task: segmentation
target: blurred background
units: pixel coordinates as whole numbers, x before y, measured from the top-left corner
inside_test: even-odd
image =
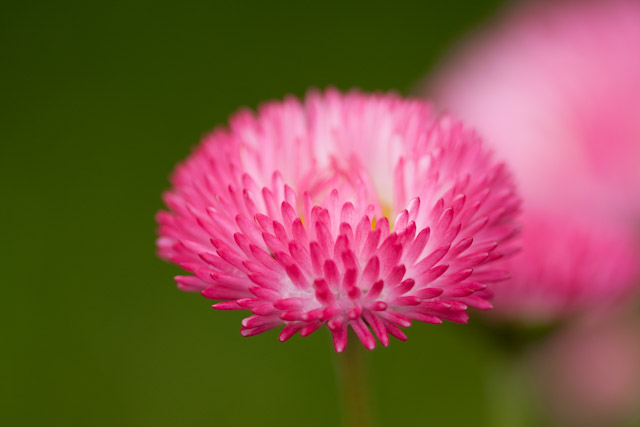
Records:
[[[106,3],[70,2],[3,2],[0,6],[0,170],[3,285],[0,418],[1,425],[94,426],[156,426],[335,425],[340,418],[333,351],[328,330],[279,344],[276,331],[247,339],[238,334],[243,312],[217,312],[209,308],[211,301],[177,290],[172,278],[181,270],[155,258],[155,215],[174,165],[186,156],[204,133],[221,124],[240,106],[255,107],[262,101],[293,94],[302,96],[310,86],[411,92],[457,40],[495,14],[505,2],[497,1],[323,3],[313,6],[292,2],[113,1]],[[492,426],[491,405],[485,400],[487,369],[497,357],[496,347],[472,326],[449,324],[437,326],[418,324],[406,331],[410,339],[367,353],[374,413],[380,425]]]

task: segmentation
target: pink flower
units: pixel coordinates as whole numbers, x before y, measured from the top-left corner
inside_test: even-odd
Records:
[[[160,256],[194,274],[175,278],[181,290],[202,292],[205,297],[222,301],[212,306],[220,310],[250,310],[253,314],[243,320],[241,333],[248,337],[284,325],[278,338],[283,342],[298,332],[305,337],[326,324],[333,335],[335,350],[344,351],[350,326],[368,350],[376,346],[374,334],[383,345],[388,345],[388,334],[405,341],[406,337],[401,328],[410,326],[412,320],[438,324],[444,320],[467,322],[466,307],[490,308],[484,291],[488,284],[506,278],[506,273],[492,267],[490,263],[512,249],[504,244],[516,232],[514,221],[519,205],[509,173],[482,146],[479,137],[451,117],[436,118],[427,104],[416,100],[404,100],[393,94],[367,95],[355,91],[343,95],[331,89],[323,94],[312,91],[302,103],[294,98],[264,104],[256,115],[244,110],[231,117],[229,129],[216,128],[172,175],[172,189],[163,195],[169,211],[158,213],[159,233],[158,245]]]
[[[640,323],[637,314],[621,313],[617,310],[602,317],[594,318],[563,331],[540,348],[532,359],[536,375],[537,390],[546,407],[554,416],[560,426],[619,426],[638,425],[629,421],[637,421],[640,414],[640,363]]]
[[[494,288],[496,309],[492,313],[503,318],[531,323],[546,322],[599,308],[629,295],[636,288],[639,254],[635,227],[640,223],[640,55],[633,54],[640,51],[640,2],[623,0],[604,1],[554,1],[519,4],[488,30],[474,38],[446,63],[425,88],[425,93],[478,129],[499,155],[507,159],[522,190],[524,205],[522,253],[508,260],[506,268],[513,272],[513,279]]]
[[[513,272],[511,279],[493,286],[495,308],[491,314],[496,319],[533,325],[550,323],[562,318],[570,318],[576,314],[600,312],[622,302],[636,291],[637,285],[633,280],[637,277],[640,255],[636,243],[627,228],[583,214],[564,212],[536,211],[525,204],[521,242],[522,252],[504,261],[506,270]]]
[[[539,205],[598,211],[617,218],[640,223],[640,54],[640,3],[636,0],[576,1],[542,1],[519,4],[487,31],[477,34],[442,66],[428,86],[425,93],[466,122],[478,129],[485,140],[504,156],[513,169],[526,200]]]

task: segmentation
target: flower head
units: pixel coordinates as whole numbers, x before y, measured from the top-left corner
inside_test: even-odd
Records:
[[[426,86],[425,94],[475,127],[495,151],[509,162],[525,201],[521,253],[505,262],[514,279],[494,287],[496,309],[490,314],[500,315],[500,319],[529,323],[548,322],[599,309],[629,295],[637,288],[639,249],[636,235],[640,219],[640,56],[630,53],[640,51],[640,2],[627,0],[588,1],[562,0],[558,1],[518,3],[488,29],[474,37],[446,62]]]
[[[532,359],[536,379],[535,386],[541,401],[553,416],[558,425],[567,426],[627,426],[634,425],[640,415],[638,400],[640,396],[640,331],[640,320],[637,313],[629,312],[629,306],[611,312],[600,313],[597,317],[586,318],[555,336],[539,348]]]
[[[487,30],[475,35],[446,62],[430,81],[426,94],[480,132],[507,161],[513,170],[524,198],[534,204],[596,211],[626,221],[640,223],[640,83],[640,47],[640,3],[636,0],[561,0],[518,2]]]
[[[577,215],[570,212],[555,212],[530,210],[525,203],[525,212],[522,217],[521,252],[503,261],[505,268],[512,272],[512,279],[493,286],[495,308],[491,314],[494,319],[531,325],[547,324],[583,313],[598,313],[617,305],[633,294],[637,287],[634,280],[638,274],[638,261],[640,255],[633,237],[626,228],[597,218],[589,218],[584,214]]]
[[[517,230],[514,221],[519,205],[510,176],[503,165],[494,161],[475,134],[450,117],[435,117],[428,105],[418,100],[405,100],[393,94],[367,95],[354,91],[344,95],[330,89],[326,93],[310,92],[302,103],[293,97],[263,105],[256,114],[243,110],[232,117],[228,129],[216,128],[172,175],[173,188],[163,195],[169,210],[158,213],[160,255],[194,274],[175,277],[180,289],[201,292],[205,297],[221,301],[212,306],[220,310],[250,310],[253,314],[243,320],[241,333],[248,337],[283,325],[278,338],[283,342],[298,332],[305,337],[324,325],[332,332],[336,352],[345,349],[349,326],[369,350],[376,346],[374,334],[383,345],[388,345],[388,334],[405,341],[403,330],[414,320],[436,324],[446,320],[465,323],[467,306],[488,308],[486,285],[507,277],[505,272],[491,267],[491,263],[511,250],[507,243]]]

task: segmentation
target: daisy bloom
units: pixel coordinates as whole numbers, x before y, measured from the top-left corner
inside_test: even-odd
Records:
[[[536,375],[536,386],[538,394],[550,413],[560,425],[569,427],[578,426],[582,427],[627,426],[636,425],[640,418],[640,408],[638,404],[640,397],[640,326],[640,320],[637,313],[622,309],[585,320],[555,336],[538,350],[532,359]]]
[[[518,2],[489,28],[474,35],[443,63],[424,89],[423,93],[476,129],[506,160],[513,170],[524,198],[539,206],[563,207],[601,213],[640,226],[640,53],[640,2],[636,0],[561,0]]]
[[[636,242],[627,228],[596,218],[589,218],[585,213],[538,211],[528,206],[525,201],[520,240],[521,252],[503,261],[505,268],[512,272],[512,279],[492,286],[494,297],[492,301],[496,307],[491,313],[491,317],[495,320],[532,326],[549,324],[581,314],[598,313],[610,309],[637,293],[638,262],[640,255]]]
[[[496,308],[491,314],[506,320],[528,323],[546,323],[602,308],[631,295],[638,286],[638,226],[640,222],[640,54],[640,8],[640,2],[627,0],[581,1],[566,0],[518,3],[489,28],[475,35],[445,62],[424,87],[423,93],[476,128],[494,150],[510,164],[525,201],[521,253],[506,261],[506,268],[513,272],[513,279],[493,288]]]
[[[336,352],[345,350],[349,326],[368,350],[375,348],[376,338],[386,347],[390,335],[405,341],[403,329],[415,321],[438,324],[444,320],[467,323],[467,306],[488,309],[486,285],[508,278],[506,272],[492,266],[492,262],[513,250],[509,241],[518,228],[514,222],[520,205],[509,173],[483,146],[478,136],[451,117],[437,117],[429,106],[420,100],[405,100],[394,94],[369,95],[354,91],[344,94],[330,89],[324,93],[311,91],[302,102],[292,97],[262,105],[256,114],[244,109],[230,118],[228,128],[216,128],[172,174],[172,188],[163,195],[168,209],[157,214],[159,256],[178,264],[191,274],[175,277],[180,290],[201,292],[207,298],[221,301],[212,306],[219,310],[248,310],[252,313],[242,321],[241,335],[252,336],[281,326],[279,338],[283,342],[299,332],[304,337],[325,325],[331,331]]]

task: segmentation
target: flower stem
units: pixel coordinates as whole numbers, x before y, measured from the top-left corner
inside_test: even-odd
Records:
[[[370,412],[364,355],[364,349],[355,336],[350,336],[348,340],[349,344],[343,353],[337,354],[338,362],[338,382],[341,389],[344,425],[348,427],[372,427],[372,418]]]
[[[525,389],[527,385],[523,383],[520,368],[515,360],[502,360],[500,364],[495,364],[490,371],[488,387],[489,401],[490,425],[497,427],[528,427],[527,422],[525,396],[526,394]]]

